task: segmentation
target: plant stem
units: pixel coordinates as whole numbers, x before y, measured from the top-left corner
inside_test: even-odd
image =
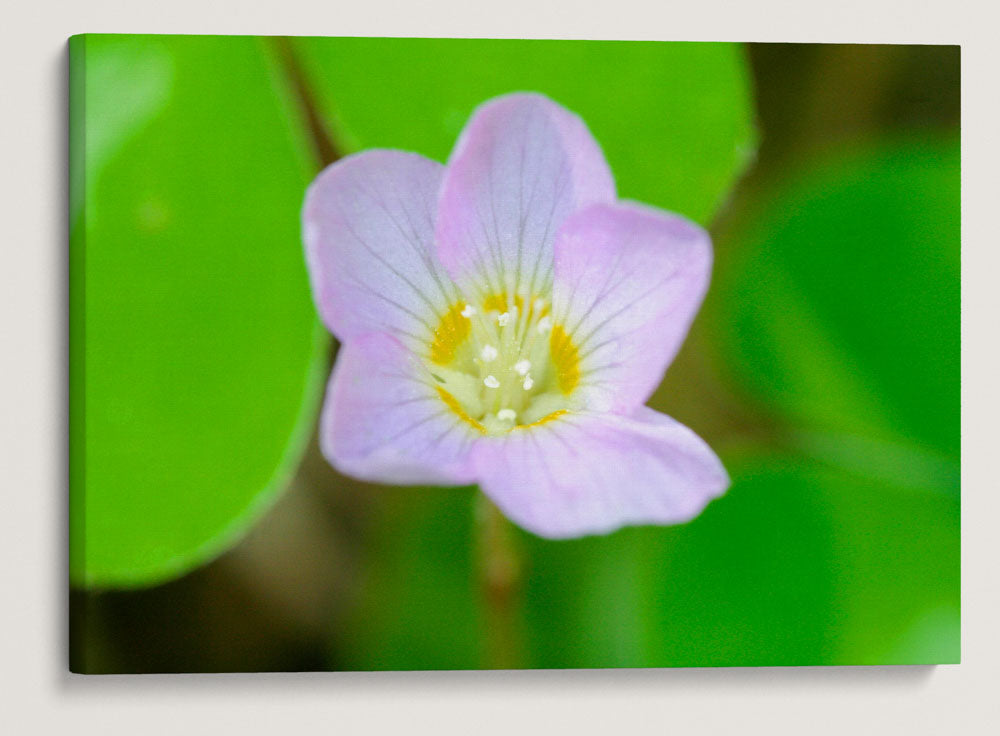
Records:
[[[485,667],[493,669],[512,669],[524,666],[524,657],[520,613],[522,570],[511,525],[495,505],[484,495],[480,493],[477,502],[479,581],[485,614],[486,638]]]
[[[312,91],[289,37],[280,36],[267,38],[285,74],[288,83],[303,115],[307,133],[313,146],[315,155],[321,168],[342,158],[342,153],[329,131],[319,104]]]

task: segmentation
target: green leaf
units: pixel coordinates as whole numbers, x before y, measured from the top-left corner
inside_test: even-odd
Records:
[[[325,372],[327,339],[314,314],[300,243],[299,214],[303,192],[314,170],[294,109],[262,40],[232,37],[84,36],[72,40],[76,91],[84,74],[85,218],[74,230],[71,251],[71,299],[74,306],[71,341],[71,580],[93,586],[143,586],[177,576],[233,544],[283,488],[308,440]]]
[[[303,38],[294,42],[336,140],[349,151],[381,146],[416,151],[443,162],[473,109],[488,98],[515,91],[540,91],[582,116],[603,148],[617,179],[621,196],[654,204],[707,223],[752,156],[756,145],[749,74],[741,49],[733,44],[453,39]]]
[[[524,536],[531,561],[525,594],[534,667],[737,666],[954,662],[958,659],[959,636],[956,612],[959,604],[958,505],[952,497],[905,492],[793,455],[777,455],[757,449],[726,456],[734,481],[732,488],[691,523],[667,528],[629,528],[608,536],[557,543]]]
[[[717,663],[739,656],[746,664],[868,664],[954,662],[959,658],[959,322],[960,270],[958,141],[916,138],[831,151],[760,196],[718,246],[721,255],[707,328],[715,332],[726,371],[778,422],[770,422],[770,454],[744,461],[727,460],[734,487],[678,536],[693,546],[670,549],[670,562],[678,587],[701,591],[685,602],[659,608],[662,627],[677,626],[686,636],[666,645],[669,660],[692,663],[705,651],[718,651]],[[759,600],[741,582],[755,576],[748,570],[722,590],[705,589],[705,577],[725,562],[706,546],[733,539],[744,552],[736,564],[767,559],[784,561],[790,553],[817,565],[810,574],[760,579]],[[792,638],[819,631],[820,636],[793,650],[777,638],[765,648],[750,646],[769,625],[751,613],[785,597],[781,608],[770,612]],[[793,530],[810,528],[799,515],[805,503],[821,524],[802,537]],[[725,614],[724,595],[748,608],[750,619]],[[784,528],[770,551],[761,551],[761,540]],[[802,617],[796,622],[781,617],[788,609]],[[731,523],[710,529],[731,515]]]
[[[742,257],[733,259],[715,284],[719,309],[715,316],[728,348],[723,358],[732,375],[792,423],[806,430],[801,446],[866,473],[876,471],[871,462],[881,457],[894,466],[885,473],[924,465],[957,492],[960,407],[960,300],[959,141],[928,139],[837,151],[764,197],[742,230],[721,247],[739,248]]]
[[[483,623],[479,612],[480,594],[474,556],[475,542],[472,504],[476,495],[471,488],[373,488],[369,487],[346,488],[359,493],[376,494],[361,532],[358,585],[352,614],[336,624],[332,655],[335,669],[352,670],[474,669],[483,665]]]
[[[836,652],[837,664],[940,664],[960,662],[960,505],[957,495],[922,492],[825,467],[818,475],[821,485],[816,489],[825,496],[832,525],[837,530],[830,555],[835,564],[836,595],[832,609],[836,623],[827,634]]]
[[[702,515],[688,525],[630,528],[609,536],[556,543],[532,539],[533,572],[529,584],[529,612],[539,667],[680,666],[721,666],[824,663],[824,637],[832,594],[829,524],[817,499],[800,491],[795,468],[729,466],[737,480],[726,496],[711,503]]]
[[[81,100],[85,117],[73,122],[83,137],[78,140],[87,159],[83,169],[86,184],[78,192],[94,191],[97,179],[107,163],[131,137],[162,111],[167,103],[172,83],[173,71],[171,56],[162,44],[150,42],[147,36],[123,36],[108,38],[91,37],[91,43],[98,46],[89,56],[85,50],[86,36],[78,36],[78,56],[85,88]],[[95,219],[96,196],[87,199],[89,220]],[[73,203],[71,215],[74,221],[80,214],[81,200]]]

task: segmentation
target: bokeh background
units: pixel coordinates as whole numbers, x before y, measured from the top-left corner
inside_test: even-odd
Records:
[[[958,47],[380,39],[89,36],[71,39],[70,668],[78,672],[127,672],[942,663],[959,659],[960,55]],[[734,479],[730,491],[687,526],[629,528],[604,537],[557,542],[538,539],[496,518],[473,488],[393,488],[360,483],[337,474],[318,453],[314,422],[336,346],[316,322],[302,259],[298,216],[305,187],[325,162],[373,146],[410,149],[444,160],[474,105],[513,89],[542,91],[582,115],[606,151],[622,195],[683,213],[710,228],[717,254],[712,286],[687,342],[650,404],[690,426],[718,451]]]

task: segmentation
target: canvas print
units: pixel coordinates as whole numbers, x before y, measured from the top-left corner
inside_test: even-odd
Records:
[[[960,463],[960,50],[956,47],[454,39],[90,35],[70,40],[70,670],[81,673],[662,667],[956,663],[960,659],[959,499]]]

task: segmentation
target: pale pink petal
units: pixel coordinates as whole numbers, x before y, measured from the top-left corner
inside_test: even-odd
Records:
[[[320,447],[332,465],[345,474],[364,480],[395,484],[466,484],[474,481],[469,462],[469,451],[481,434],[446,405],[419,359],[392,337],[373,333],[350,341],[341,347],[328,389],[321,421]]]
[[[478,108],[464,130],[450,158],[443,184],[437,226],[438,247],[442,262],[457,281],[492,293],[535,292],[548,285],[551,279],[553,241],[558,227],[573,212],[592,203],[615,201],[613,178],[599,147],[580,118],[541,95],[518,93],[491,100]]]
[[[705,230],[679,216],[636,204],[622,203],[614,205],[595,205],[572,216],[560,230],[555,243],[555,277],[553,291],[553,316],[568,334],[579,355],[581,373],[580,390],[585,393],[588,408],[626,413],[647,400],[676,354],[703,299],[709,281],[712,258],[711,242]]]
[[[308,189],[303,214],[303,228],[310,279],[319,312],[330,330],[342,340],[374,330],[390,333],[409,343],[425,341],[455,298],[453,288],[437,262],[432,243],[434,214],[443,167],[438,163],[414,154],[395,151],[373,150],[347,157],[325,169]]]
[[[726,471],[711,449],[694,432],[667,416],[642,406],[632,417],[586,413],[565,415],[538,426],[514,431],[504,437],[477,444],[472,457],[481,488],[508,517],[527,530],[544,537],[563,538],[607,533],[625,525],[683,523],[698,515],[709,501],[724,492],[729,483]]]

